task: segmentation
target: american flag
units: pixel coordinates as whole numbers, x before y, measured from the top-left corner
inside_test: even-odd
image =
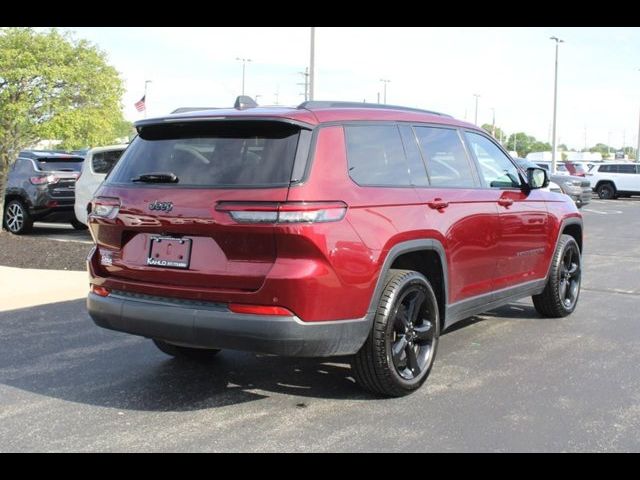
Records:
[[[144,111],[146,107],[145,104],[145,99],[146,95],[144,95],[139,101],[134,104],[136,109],[140,112]]]

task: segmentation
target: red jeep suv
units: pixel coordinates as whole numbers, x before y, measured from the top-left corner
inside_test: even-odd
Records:
[[[494,139],[478,127],[435,112],[386,105],[309,101],[298,106],[221,109],[194,111],[136,122],[137,135],[97,193],[90,208],[89,225],[96,245],[87,259],[92,284],[87,303],[89,313],[98,326],[151,338],[162,352],[178,357],[207,358],[226,348],[291,356],[351,356],[354,376],[363,387],[383,395],[400,396],[417,389],[426,379],[434,362],[440,332],[460,320],[530,295],[539,314],[549,317],[565,317],[576,308],[581,280],[582,217],[567,196],[543,190],[549,180],[544,169],[521,170]]]

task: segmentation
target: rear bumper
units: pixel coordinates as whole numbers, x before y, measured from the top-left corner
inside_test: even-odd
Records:
[[[106,298],[90,293],[87,300],[87,308],[92,319],[100,327],[189,346],[240,350],[289,356],[314,357],[346,355],[356,353],[367,338],[370,328],[370,320],[366,319],[319,322],[303,322],[296,317],[249,315],[233,313],[223,305],[206,302],[184,301],[165,298],[113,293]]]
[[[578,206],[582,206],[590,203],[592,197],[592,193],[590,189],[588,191],[584,190],[579,193],[568,193],[568,195]]]

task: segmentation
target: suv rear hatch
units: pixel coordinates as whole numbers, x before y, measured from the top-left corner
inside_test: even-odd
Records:
[[[259,289],[276,259],[275,222],[269,221],[278,203],[286,201],[294,166],[306,162],[311,131],[284,121],[210,120],[146,125],[138,128],[139,133],[106,180],[94,202],[90,224],[92,233],[99,248],[100,267],[106,276],[157,285],[189,287],[220,290],[253,291]],[[264,222],[243,223],[242,209],[251,205],[252,215],[264,207]],[[225,206],[233,206],[234,213]]]
[[[47,180],[49,195],[53,198],[63,201],[73,201],[75,197],[75,185],[81,171],[84,159],[81,157],[68,156],[68,157],[59,155],[54,157],[43,157],[37,158],[36,162],[38,169]]]

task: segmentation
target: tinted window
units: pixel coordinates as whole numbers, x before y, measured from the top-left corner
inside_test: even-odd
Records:
[[[471,150],[475,155],[479,165],[481,173],[486,185],[493,188],[500,188],[519,187],[520,183],[517,169],[507,156],[491,141],[485,137],[479,134],[467,132],[466,135]]]
[[[151,173],[173,173],[178,179],[177,186],[287,186],[290,181],[299,133],[299,127],[282,122],[260,121],[239,121],[235,122],[197,122],[186,124],[166,124],[143,127],[108,177],[107,183],[128,183],[141,175]]]
[[[634,165],[628,164],[630,165],[618,165],[618,173],[631,174],[635,174],[636,172],[636,166]]]
[[[350,177],[360,185],[401,186],[411,186],[411,174],[405,154],[398,127],[394,125],[389,126],[383,125],[369,125],[365,126],[345,126],[346,143]]]
[[[82,168],[83,158],[78,157],[75,159],[43,158],[39,158],[36,162],[40,171],[59,171],[80,172]]]
[[[416,127],[415,131],[426,163],[431,186],[454,187],[474,187],[475,183],[471,165],[457,131],[452,129],[429,127]]]
[[[599,168],[599,172],[611,173],[613,171],[612,168],[614,166],[610,165],[601,165]]]
[[[106,174],[110,172],[110,171],[121,156],[124,150],[113,150],[109,151],[98,152],[94,153],[92,159],[92,166],[94,173],[101,174]]]

